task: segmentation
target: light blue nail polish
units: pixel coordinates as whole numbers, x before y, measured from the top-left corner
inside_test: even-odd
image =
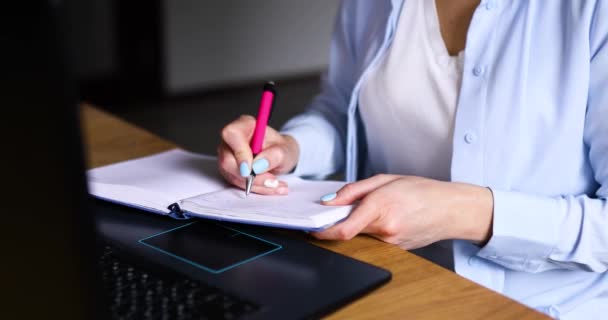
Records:
[[[244,162],[241,162],[239,168],[240,174],[242,177],[246,177],[250,175],[251,171],[250,171],[248,163],[246,161],[242,161]]]
[[[326,202],[330,201],[336,198],[337,197],[337,193],[330,193],[325,195],[320,198],[322,200],[320,201]]]
[[[269,166],[269,162],[265,158],[261,158],[253,162],[253,163],[252,167],[255,174],[259,174],[262,173],[267,170]]]

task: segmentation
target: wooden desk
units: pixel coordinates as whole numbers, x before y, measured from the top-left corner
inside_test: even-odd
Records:
[[[546,319],[546,316],[474,283],[397,247],[366,236],[359,236],[352,240],[345,242],[325,242],[309,239],[312,243],[328,249],[390,270],[394,278],[386,285],[330,315],[329,319],[525,319]],[[91,168],[165,151],[176,147],[176,145],[111,115],[89,106],[84,106],[82,110],[83,125],[85,144],[88,149],[88,166]]]

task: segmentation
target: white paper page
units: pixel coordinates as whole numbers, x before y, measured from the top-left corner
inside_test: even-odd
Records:
[[[90,193],[102,198],[149,207],[153,205],[155,209],[168,212],[167,206],[182,199],[205,193],[212,192],[226,188],[226,184],[220,176],[218,172],[216,160],[214,157],[187,152],[179,149],[175,149],[155,155],[123,162],[90,170],[87,173]]]
[[[294,177],[281,177],[289,184],[289,194],[285,196],[272,196],[252,194],[246,197],[244,190],[233,188],[201,195],[180,201],[180,207],[185,210],[202,216],[223,217],[229,217],[233,220],[262,222],[312,228],[319,228],[335,222],[345,217],[350,213],[352,206],[325,206],[320,203],[320,197],[326,194],[335,192],[344,185],[344,182],[328,181],[309,181]]]

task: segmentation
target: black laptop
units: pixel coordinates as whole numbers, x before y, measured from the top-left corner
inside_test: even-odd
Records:
[[[388,271],[318,247],[285,233],[270,228],[203,220],[180,221],[93,199],[87,196],[75,93],[61,27],[62,1],[38,1],[18,8],[12,21],[14,36],[3,31],[4,76],[10,81],[2,113],[6,123],[0,132],[14,146],[6,147],[3,184],[11,188],[5,202],[4,237],[7,255],[3,259],[4,291],[9,293],[0,314],[3,319],[23,318],[178,319],[291,319],[319,317],[341,307],[386,282],[392,277]]]

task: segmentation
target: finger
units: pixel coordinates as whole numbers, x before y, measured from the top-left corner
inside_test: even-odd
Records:
[[[279,180],[275,175],[267,172],[260,175],[256,175],[254,179],[253,186],[257,186],[272,189],[276,189],[274,193],[269,190],[264,192],[264,194],[288,194],[288,186],[287,182]]]
[[[267,127],[265,132],[265,136],[263,144],[263,149],[264,149],[275,143],[281,139],[281,134],[272,127],[268,126]]]
[[[220,146],[218,149],[219,171],[226,181],[235,186],[244,190],[246,186],[246,178],[239,176],[241,175],[235,173],[236,161],[231,152],[227,151],[227,147]],[[270,173],[265,173],[255,177],[254,180],[251,191],[255,193],[267,195],[286,195],[289,191],[288,184],[283,181],[279,181],[276,176]]]
[[[325,205],[347,205],[361,199],[370,193],[384,185],[398,179],[400,176],[381,174],[356,182],[347,184],[344,186],[334,194],[330,194],[326,195],[321,198],[321,203]]]
[[[224,178],[228,182],[233,185],[244,189],[246,184],[246,178],[242,177],[238,172],[236,159],[233,154],[229,148],[225,143],[221,143],[218,149],[218,165],[220,173]]]
[[[264,195],[287,195],[289,191],[288,184],[285,182],[270,178],[265,180],[276,180],[277,182],[276,187],[273,182],[271,187],[267,186],[269,183],[257,176],[254,179],[254,184],[252,185],[251,192]],[[246,187],[246,179],[240,176],[222,169],[220,167],[220,172],[223,177],[231,184],[239,188],[244,190]],[[273,175],[268,174],[269,177]]]
[[[379,218],[380,215],[374,202],[364,199],[350,214],[347,219],[323,231],[311,233],[313,236],[319,239],[330,240],[349,240],[353,238],[358,234],[362,232],[375,221]]]
[[[248,176],[251,171],[251,162],[253,157],[249,141],[250,143],[251,136],[255,128],[255,118],[247,115],[243,115],[222,129],[221,135],[223,141],[229,148],[233,154],[239,167],[239,174],[242,176]]]
[[[276,144],[268,147],[261,152],[254,158],[252,166],[252,170],[257,174],[261,174],[266,172],[270,172],[278,174],[286,173],[286,168],[287,166],[285,162],[286,156],[288,152],[285,145],[281,144]]]
[[[288,186],[284,181],[278,181],[278,183],[276,187],[268,187],[264,185],[256,185],[252,186],[252,192],[259,194],[266,195],[287,195],[289,191]]]
[[[278,177],[271,173],[268,172],[255,176],[253,184],[254,185],[264,186],[270,188],[276,188],[280,185],[287,185],[287,183],[278,179]]]
[[[231,172],[226,170],[220,166],[219,171],[223,178],[229,183],[237,187],[241,188],[245,188],[245,183],[246,183],[245,179]]]
[[[218,165],[220,172],[225,171],[226,173],[230,173],[230,175],[239,175],[238,173],[239,171],[236,158],[234,156],[231,149],[226,144],[222,142],[218,147]],[[227,176],[223,176],[229,181]]]

